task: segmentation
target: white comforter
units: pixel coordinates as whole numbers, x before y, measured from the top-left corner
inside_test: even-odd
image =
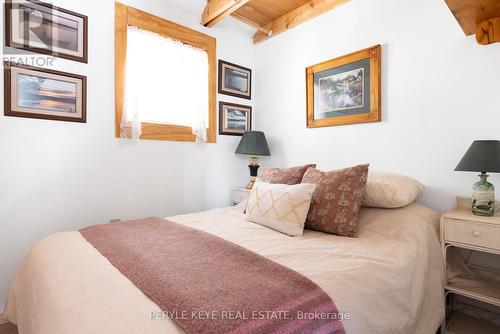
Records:
[[[350,320],[343,320],[348,334],[393,333],[415,333],[434,334],[444,315],[443,284],[443,263],[437,234],[438,214],[418,204],[413,204],[405,208],[393,210],[362,209],[358,238],[353,239],[334,236],[307,230],[303,237],[293,238],[261,226],[246,222],[240,208],[229,208],[169,218],[173,221],[206,231],[238,244],[309,277],[333,298],[340,312],[350,314]],[[7,319],[17,324],[21,334],[87,334],[91,333],[116,334],[132,333],[149,334],[183,333],[171,319],[151,320],[150,312],[159,311],[158,307],[115,268],[77,232],[65,232],[48,236],[33,247],[17,274],[13,283],[6,309]]]

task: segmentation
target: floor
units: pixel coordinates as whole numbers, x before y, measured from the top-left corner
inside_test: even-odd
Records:
[[[6,324],[0,324],[0,334],[18,334],[17,328],[15,325],[8,323],[4,323]],[[440,334],[440,330],[438,330],[436,334]],[[452,332],[448,332],[446,333],[455,334]]]
[[[447,334],[460,334],[465,333],[488,334],[498,334],[500,331],[500,327],[476,319],[466,315],[459,312],[456,312],[453,316],[448,325],[447,330]]]
[[[5,323],[0,325],[0,334],[18,334],[17,327],[14,325],[9,323]]]

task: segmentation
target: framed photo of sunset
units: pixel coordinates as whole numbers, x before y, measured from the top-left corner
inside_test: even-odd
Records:
[[[84,63],[88,63],[88,17],[84,15],[77,13],[39,1],[31,0],[7,0],[5,3],[5,46],[32,52],[50,55]]]
[[[31,118],[86,123],[86,77],[75,74],[41,68],[7,62],[4,62],[4,116]]]

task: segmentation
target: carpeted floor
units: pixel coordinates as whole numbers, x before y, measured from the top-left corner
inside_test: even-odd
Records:
[[[10,323],[0,324],[0,334],[18,334],[17,327],[14,325]]]

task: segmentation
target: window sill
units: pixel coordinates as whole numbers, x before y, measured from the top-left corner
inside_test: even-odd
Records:
[[[192,133],[192,128],[184,126],[163,124],[156,123],[152,123],[142,122],[142,133],[140,139],[143,140],[156,140],[167,141],[190,142],[196,142],[196,137]],[[211,135],[207,129],[207,143],[216,143],[215,135]],[[117,133],[116,137],[118,138],[121,136]]]

